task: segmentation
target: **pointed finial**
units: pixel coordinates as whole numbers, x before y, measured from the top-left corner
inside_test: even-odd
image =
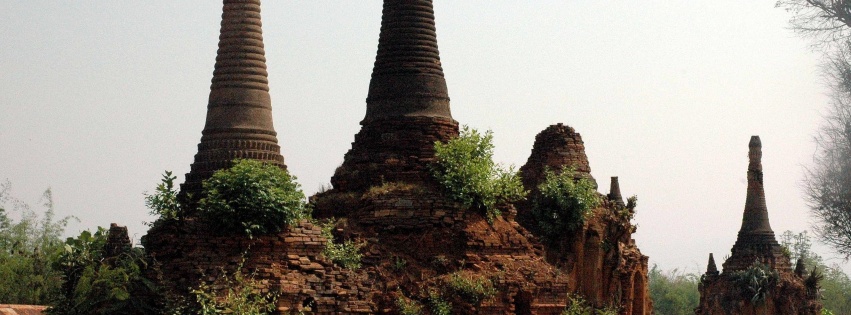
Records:
[[[618,177],[616,176],[611,177],[610,192],[607,196],[609,200],[622,207],[625,206],[622,196],[620,191]]]
[[[806,267],[804,261],[804,257],[802,254],[797,260],[795,270],[794,269],[795,274],[799,277],[803,277],[806,271]]]
[[[768,216],[764,190],[763,175],[761,160],[762,154],[760,136],[752,136],[749,143],[749,163],[747,177],[748,182],[745,209],[740,234],[771,234],[773,239],[774,234],[770,226]]]
[[[719,272],[717,268],[716,263],[713,256],[713,253],[710,253],[709,256],[706,274],[714,276],[719,275]]]

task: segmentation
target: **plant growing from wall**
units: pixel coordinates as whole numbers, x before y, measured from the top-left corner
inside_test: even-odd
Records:
[[[581,228],[593,209],[599,206],[601,202],[592,182],[583,178],[575,180],[575,171],[571,168],[563,168],[558,174],[549,169],[545,170],[545,180],[538,186],[540,193],[533,201],[533,214],[544,238],[550,241],[556,240],[562,235]]]
[[[493,297],[497,292],[491,280],[484,277],[458,271],[450,275],[446,285],[447,289],[453,293],[472,304],[477,304],[486,299]]]
[[[361,266],[361,261],[363,256],[360,252],[360,250],[365,244],[355,242],[352,240],[347,240],[340,243],[334,242],[334,238],[332,231],[335,225],[333,220],[321,224],[322,234],[326,239],[326,246],[323,252],[324,256],[333,262],[347,269],[359,269]]]
[[[236,160],[231,168],[217,171],[208,179],[203,182],[202,196],[198,205],[198,215],[212,226],[215,231],[240,231],[250,236],[255,235],[281,232],[285,226],[296,224],[299,220],[309,218],[309,211],[305,204],[305,197],[294,177],[280,167],[254,160]]]
[[[423,315],[423,309],[422,305],[418,302],[410,299],[404,296],[400,295],[395,302],[396,306],[399,310],[399,314],[404,315]]]
[[[262,293],[260,282],[254,279],[253,275],[246,275],[241,271],[242,263],[231,276],[223,270],[218,279],[211,285],[204,282],[191,291],[197,301],[197,309],[192,314],[205,315],[233,314],[248,315],[263,315],[272,314],[275,310],[277,295],[270,292]],[[224,290],[216,290],[216,288],[224,288]]]
[[[569,295],[568,298],[568,306],[562,311],[561,315],[617,315],[618,313],[617,309],[610,307],[602,309],[596,309],[589,305],[581,296],[575,295]]]
[[[440,294],[440,293],[434,290],[430,290],[428,299],[429,305],[432,315],[452,315],[452,304],[444,299]]]
[[[777,285],[779,278],[779,274],[769,266],[756,260],[751,266],[744,270],[732,272],[731,278],[746,299],[747,297],[756,307],[764,303],[770,291]]]
[[[431,169],[434,178],[443,186],[450,197],[466,206],[480,210],[490,221],[502,214],[496,206],[524,199],[526,194],[517,172],[511,166],[506,169],[493,161],[493,136],[490,130],[483,134],[467,126],[463,126],[459,137],[451,140],[446,143],[435,142],[435,154],[436,160]]]
[[[149,194],[145,193],[145,204],[150,209],[149,213],[157,218],[156,222],[148,224],[152,226],[158,222],[180,220],[185,216],[183,208],[178,199],[178,192],[175,188],[174,182],[176,178],[171,171],[165,171],[160,182],[155,189],[154,194]]]

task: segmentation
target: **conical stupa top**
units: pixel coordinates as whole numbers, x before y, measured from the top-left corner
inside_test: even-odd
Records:
[[[752,136],[749,143],[749,162],[747,176],[747,180],[748,184],[747,189],[746,201],[742,224],[739,234],[739,236],[752,234],[771,235],[773,239],[774,234],[770,226],[764,191],[762,166],[761,161],[762,154],[760,137],[756,136]]]
[[[608,195],[608,199],[618,205],[624,206],[623,198],[620,191],[618,177],[616,176],[611,177],[610,192]]]
[[[214,171],[229,167],[232,161],[239,158],[263,160],[284,167],[284,159],[280,154],[280,150],[273,125],[260,11],[260,0],[223,0],[223,10],[218,49],[207,109],[206,122],[195,159],[181,191],[189,193],[197,193],[200,189],[200,182],[210,176]]]
[[[426,116],[451,118],[447,88],[440,60],[436,35],[435,19],[432,0],[384,0],[382,19],[377,55],[369,88],[365,121],[394,116]]]
[[[709,275],[718,275],[719,273],[712,253],[710,253],[709,256],[706,274]]]

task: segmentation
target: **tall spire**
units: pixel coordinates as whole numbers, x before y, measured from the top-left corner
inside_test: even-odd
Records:
[[[783,255],[774,233],[770,226],[764,191],[762,166],[761,161],[762,154],[760,137],[752,136],[749,143],[749,162],[747,176],[748,183],[746,199],[741,228],[736,242],[732,249],[732,255],[723,265],[725,271],[732,270],[740,270],[748,267],[756,260],[780,270],[790,271],[791,264],[788,258]]]
[[[233,159],[241,158],[261,160],[285,167],[273,126],[260,10],[260,0],[223,0],[223,10],[218,50],[207,109],[206,122],[197,154],[181,190],[183,194],[190,193],[197,196],[201,188],[201,182],[217,170],[229,167]]]
[[[707,268],[706,275],[715,276],[719,275],[719,271],[718,270],[712,253],[710,253],[709,256]]]
[[[365,121],[394,116],[426,116],[451,118],[448,93],[438,50],[433,5],[432,0],[386,0],[383,5],[382,20],[377,54],[370,83],[367,101],[367,110]]]
[[[427,166],[434,157],[434,142],[446,141],[458,135],[458,123],[451,117],[447,87],[438,51],[433,4],[432,0],[384,0],[378,49],[368,93],[366,114],[351,149],[345,156],[343,165],[337,169],[331,181],[335,189],[342,191],[362,190],[371,186],[393,181],[420,182],[429,180]]]

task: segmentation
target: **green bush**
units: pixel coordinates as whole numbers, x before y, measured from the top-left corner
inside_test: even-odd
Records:
[[[401,315],[422,315],[422,305],[416,301],[407,298],[403,296],[399,296],[396,300],[395,303]]]
[[[779,274],[769,266],[761,263],[756,260],[751,266],[744,270],[733,272],[731,276],[734,282],[745,297],[750,299],[754,305],[760,305],[764,303],[769,291],[775,287],[779,279]]]
[[[361,266],[362,255],[359,251],[365,244],[355,242],[351,240],[347,240],[342,243],[335,243],[332,231],[334,225],[333,221],[329,221],[321,225],[322,229],[322,234],[326,239],[326,246],[323,252],[324,256],[333,262],[347,269],[359,269]]]
[[[161,183],[156,187],[154,195],[145,193],[145,204],[150,210],[149,214],[156,216],[158,221],[180,220],[184,215],[181,205],[178,200],[178,192],[175,188],[174,181],[177,176],[173,176],[171,171],[166,171],[162,176]]]
[[[45,211],[41,216],[35,213],[28,204],[11,196],[11,184],[7,181],[0,184],[0,303],[21,304],[47,304],[59,297],[62,274],[52,268],[52,263],[58,256],[62,248],[61,236],[67,224],[74,217],[67,217],[57,220],[55,218],[52,194],[49,189],[45,191],[42,198]],[[8,213],[17,213],[20,219],[16,221],[9,217]]]
[[[545,239],[552,240],[558,239],[560,235],[580,229],[593,209],[599,206],[601,202],[592,182],[583,178],[576,180],[574,170],[570,168],[564,168],[558,174],[549,169],[545,171],[545,181],[539,185],[540,194],[533,200],[533,214]]]
[[[464,126],[461,131],[460,136],[445,143],[435,142],[435,154],[436,160],[432,168],[432,173],[435,178],[445,189],[450,197],[468,207],[473,207],[480,210],[491,221],[501,214],[496,205],[517,201],[525,198],[526,192],[523,187],[517,172],[512,167],[504,168],[493,161],[493,136],[491,130],[481,134],[474,129]]]
[[[452,304],[444,299],[439,292],[430,290],[428,300],[431,312],[434,315],[452,315]]]
[[[576,295],[568,296],[568,306],[562,311],[561,315],[617,315],[618,313],[617,309],[611,307],[602,309],[596,309],[590,306],[581,296]]]
[[[246,277],[241,270],[241,263],[231,277],[223,269],[220,276],[213,285],[203,282],[190,292],[195,296],[198,310],[190,311],[192,314],[205,315],[233,314],[248,315],[263,315],[272,314],[275,310],[277,295],[272,293],[261,293],[261,284],[251,276]],[[215,288],[226,288],[221,295]]]
[[[461,272],[456,272],[451,274],[446,284],[448,289],[470,303],[476,304],[486,299],[494,296],[497,292],[490,280],[483,277],[470,274],[465,275]]]
[[[285,170],[277,166],[253,160],[236,160],[231,168],[217,171],[208,179],[203,182],[202,198],[199,202],[198,209],[199,216],[212,225],[215,230],[222,231],[238,230],[248,235],[275,233],[280,232],[285,226],[296,224],[299,220],[309,218],[309,211],[305,204],[305,197],[294,177]]]
[[[159,314],[161,311],[156,286],[143,276],[149,267],[141,248],[134,248],[113,257],[105,256],[104,249],[107,239],[107,231],[99,227],[97,232],[83,231],[78,237],[67,239],[62,253],[55,263],[55,268],[63,273],[62,295],[48,310],[48,314],[57,315],[126,314],[136,315]]]

